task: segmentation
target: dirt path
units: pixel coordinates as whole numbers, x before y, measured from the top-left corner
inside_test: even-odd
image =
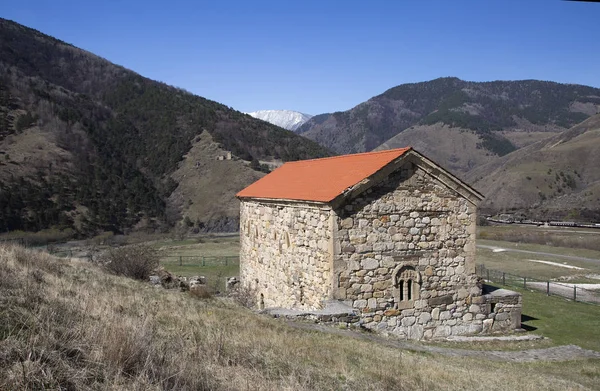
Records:
[[[385,337],[381,335],[365,333],[349,329],[339,329],[334,327],[321,324],[302,322],[297,322],[289,320],[285,323],[293,328],[316,331],[359,339],[374,342],[385,346],[412,351],[425,352],[439,354],[452,357],[468,357],[499,361],[525,362],[548,361],[564,361],[593,358],[600,359],[600,352],[583,349],[575,345],[567,345],[538,349],[534,349],[518,351],[485,351],[449,348],[430,346],[404,340],[399,340]]]

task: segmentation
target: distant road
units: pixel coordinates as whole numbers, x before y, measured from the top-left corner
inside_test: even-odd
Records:
[[[541,255],[554,257],[580,261],[593,263],[600,264],[600,259],[587,258],[583,257],[573,256],[558,254],[554,253],[540,252],[525,250],[511,248],[507,248],[498,246],[494,246],[477,244],[477,248],[483,248],[492,250],[497,249],[502,249],[508,252],[514,252],[525,253],[535,255]]]

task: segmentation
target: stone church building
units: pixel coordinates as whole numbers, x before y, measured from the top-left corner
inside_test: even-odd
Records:
[[[261,306],[308,310],[318,310],[331,301],[341,301],[359,313],[361,324],[365,327],[414,339],[501,332],[520,328],[521,298],[518,293],[502,290],[486,293],[475,271],[476,206],[482,195],[412,148],[398,149],[287,163],[236,194],[241,202],[240,229],[240,277],[242,285],[255,293]]]

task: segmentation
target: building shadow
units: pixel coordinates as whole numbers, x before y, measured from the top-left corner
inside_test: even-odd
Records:
[[[540,320],[537,318],[522,314],[521,317],[521,328],[527,331],[533,331],[537,329],[538,328],[527,324],[525,324],[525,322],[537,320]]]

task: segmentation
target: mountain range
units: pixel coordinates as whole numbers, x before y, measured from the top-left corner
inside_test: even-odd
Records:
[[[253,112],[246,113],[251,116],[281,127],[288,130],[295,131],[313,116],[310,115],[290,110],[261,110]]]
[[[590,87],[533,80],[482,82],[471,82],[449,77],[425,82],[400,85],[368,100],[347,111],[314,116],[298,129],[299,133],[339,153],[352,153],[416,143],[420,140],[426,140],[437,134],[441,124],[452,134],[467,132],[474,148],[479,149],[478,158],[487,155],[502,156],[524,145],[569,128],[599,111],[600,103],[600,89]],[[453,167],[464,172],[470,169],[468,159]]]
[[[238,228],[239,206],[234,194],[281,162],[411,145],[474,186],[487,197],[481,205],[481,213],[515,212],[538,218],[600,219],[600,179],[597,168],[600,160],[600,88],[535,80],[471,82],[450,77],[396,86],[347,111],[317,115],[302,123],[295,133],[180,89],[152,80],[64,42],[8,20],[0,19],[0,231],[50,229],[72,228],[84,237],[103,231],[170,230],[175,224],[206,231],[232,231]],[[292,128],[307,116],[293,111],[265,111],[250,113]]]
[[[8,20],[0,19],[0,230],[37,230],[50,227],[73,227],[86,236],[102,231],[125,232],[132,229],[166,229],[183,221],[204,230],[236,230],[239,211],[235,193],[264,174],[259,161],[284,161],[328,156],[332,153],[314,142],[283,129],[180,89],[152,80],[64,42]]]

